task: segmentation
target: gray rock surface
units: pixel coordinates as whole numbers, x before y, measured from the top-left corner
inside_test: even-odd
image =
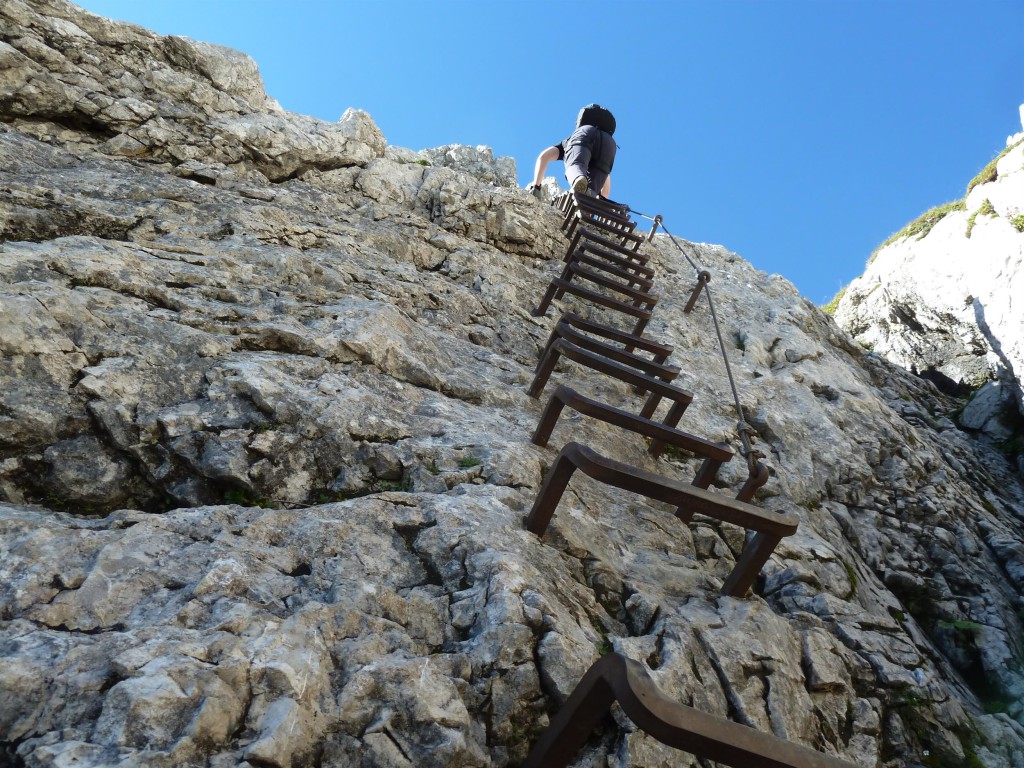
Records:
[[[777,549],[754,592],[741,600],[717,596],[743,542],[743,531],[702,518],[684,526],[662,505],[576,478],[542,541],[525,531],[522,521],[557,450],[568,439],[684,481],[696,468],[684,455],[650,460],[642,440],[588,419],[563,417],[549,449],[528,442],[543,404],[524,394],[553,319],[530,316],[565,247],[554,210],[503,181],[482,150],[443,148],[453,167],[386,144],[368,115],[352,110],[336,125],[284,113],[264,93],[254,64],[241,54],[102,20],[56,0],[0,4],[0,523],[0,761],[29,766],[501,766],[517,764],[589,665],[611,647],[647,664],[663,691],[681,701],[870,766],[948,765],[1024,766],[1024,601],[1024,487],[1005,459],[957,428],[948,417],[956,404],[928,384],[862,349],[781,277],[766,275],[720,245],[684,244],[708,269],[746,416],[773,471],[757,502],[801,512],[800,530]],[[683,384],[697,394],[682,426],[714,440],[733,440],[736,417],[706,304],[683,316],[694,274],[681,255],[660,236],[649,246],[662,295],[649,333],[675,345]],[[578,765],[646,766],[698,764],[624,724],[595,734]],[[639,406],[630,389],[567,365],[554,377],[626,407]],[[742,467],[726,465],[722,491],[743,481]]]
[[[492,150],[486,146],[470,147],[459,145],[447,145],[441,147],[422,150],[419,154],[433,165],[454,168],[469,174],[484,182],[489,182],[498,186],[516,188],[518,184],[514,158],[505,157],[495,158]]]
[[[837,322],[860,342],[897,364],[932,379],[948,392],[964,395],[978,393],[964,426],[983,430],[999,441],[1024,430],[1024,387],[1024,310],[1018,297],[1024,294],[1024,133],[1009,137],[1007,151],[996,161],[992,179],[975,184],[963,201],[962,210],[951,210],[926,232],[899,238],[879,251],[862,276],[851,283],[839,303],[835,315]]]

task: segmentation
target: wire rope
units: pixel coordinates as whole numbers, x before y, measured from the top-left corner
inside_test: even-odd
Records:
[[[746,421],[735,381],[728,358],[717,313],[715,307],[711,290],[707,282],[703,282],[703,290],[707,298],[719,346],[733,398],[734,404],[739,420],[736,426],[737,432],[742,444],[742,452],[748,464],[752,468],[756,462],[757,456],[750,442],[748,432],[752,429]],[[679,243],[667,228],[662,219],[661,226],[672,242],[697,272],[706,272]],[[643,214],[633,211],[633,213],[649,218]]]

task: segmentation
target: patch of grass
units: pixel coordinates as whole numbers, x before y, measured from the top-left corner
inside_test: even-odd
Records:
[[[684,461],[694,456],[694,454],[679,447],[668,443],[662,445],[661,457],[670,461]]]
[[[406,477],[397,480],[374,477],[367,485],[361,488],[344,491],[321,490],[310,497],[316,503],[327,503],[333,501],[345,501],[385,492],[408,492],[412,486],[412,478]]]
[[[993,216],[997,215],[997,213],[989,200],[986,198],[978,209],[972,213],[967,222],[966,237],[970,238],[973,229],[977,218],[980,215]]]
[[[968,746],[963,746],[964,750],[964,757],[960,759],[955,758],[951,755],[945,752],[933,753],[923,757],[922,762],[928,768],[985,768],[985,765],[976,754],[973,749]]]
[[[950,212],[967,210],[965,199],[949,202],[931,209],[927,211],[905,227],[888,238],[873,251],[867,261],[867,265],[871,264],[883,248],[902,238],[916,236],[920,239],[927,235],[936,224]],[[973,178],[966,190],[967,196],[977,185],[997,180],[998,175],[996,165],[1006,154],[1022,144],[1024,139],[1004,149]],[[987,198],[979,210],[972,215],[968,222],[967,237],[970,237],[977,215],[996,215]],[[1024,213],[1010,219],[1012,225],[1020,232],[1024,232]]]
[[[966,210],[966,203],[962,200],[950,202],[931,208],[902,229],[892,235],[873,251],[867,262],[869,266],[882,249],[902,238],[915,237],[919,239],[924,237],[933,229],[935,225],[951,212]]]
[[[223,500],[225,504],[232,504],[245,507],[252,507],[269,508],[272,506],[269,499],[255,495],[244,489],[238,488],[231,488],[224,493]]]
[[[995,447],[1005,456],[1010,459],[1020,455],[1024,454],[1024,435],[1017,434],[1008,439],[995,443]]]
[[[63,497],[53,494],[47,494],[43,500],[44,505],[49,509],[54,510],[58,510],[65,511],[69,506],[69,501]]]
[[[441,470],[436,463],[436,459],[432,459],[430,463],[427,467],[427,469],[431,474],[436,475],[440,474]]]
[[[919,708],[930,704],[931,700],[924,697],[913,690],[906,690],[895,693],[890,703],[893,708],[904,707]]]
[[[986,713],[991,714],[1008,714],[1010,706],[1015,702],[1011,699],[1000,699],[998,700],[987,701],[983,702],[983,707]]]
[[[989,714],[1008,713],[1018,702],[1017,697],[1010,695],[996,680],[983,676],[970,679],[969,683],[980,701],[984,710]]]
[[[471,456],[467,456],[459,459],[458,465],[463,468],[470,468],[481,464],[481,459]]]
[[[600,640],[594,644],[600,656],[606,655],[614,650],[608,636],[608,631],[595,619],[591,619],[591,624],[594,629],[600,636]]]
[[[412,487],[412,480],[408,476],[400,480],[376,480],[371,487],[373,488],[372,493],[389,492],[408,492]]]
[[[981,760],[973,749],[969,747],[965,747],[965,755],[964,762],[965,768],[986,768],[985,763]]]
[[[859,582],[856,571],[851,563],[845,560],[841,560],[849,580],[851,587],[851,594],[856,594]]]
[[[873,343],[858,339],[857,341],[860,346],[869,352],[873,351]]]
[[[420,159],[415,160],[416,164],[422,165],[420,166],[430,167],[431,165],[430,161],[424,158],[420,158]]]
[[[827,314],[833,317],[834,315],[839,303],[847,291],[848,286],[843,286],[829,302],[821,306],[820,309]]]
[[[351,495],[338,491],[327,488],[318,488],[310,491],[307,499],[310,504],[315,505],[332,503],[349,499]]]
[[[936,625],[941,628],[962,630],[974,632],[979,630],[984,626],[980,623],[968,620],[939,620]]]
[[[1005,148],[976,175],[967,186],[966,194],[970,194],[973,188],[979,184],[988,183],[996,180],[998,176],[996,165],[1000,159],[1022,143],[1018,142]]]

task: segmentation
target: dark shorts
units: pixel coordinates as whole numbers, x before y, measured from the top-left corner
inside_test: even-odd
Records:
[[[596,193],[600,192],[612,169],[617,147],[611,135],[593,126],[581,126],[567,139],[558,145],[560,157],[564,158],[567,180],[571,183],[577,177],[583,174],[588,180],[590,189]]]

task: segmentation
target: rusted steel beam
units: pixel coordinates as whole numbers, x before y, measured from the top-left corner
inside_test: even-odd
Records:
[[[625,215],[630,214],[631,210],[629,205],[603,197],[595,197],[587,196],[587,204],[595,207]]]
[[[648,324],[650,319],[649,315],[645,317],[641,315],[636,322],[631,333],[636,336],[642,336]],[[627,346],[627,351],[633,351],[633,346]]]
[[[621,294],[633,300],[636,307],[654,308],[658,300],[658,296],[642,289],[634,288],[601,272],[588,268],[575,259],[565,266],[563,280],[570,281],[575,277],[581,278],[604,288]],[[556,292],[555,299],[561,298],[561,292]]]
[[[604,214],[596,211],[584,209],[571,209],[563,218],[562,229],[567,238],[573,238],[580,223],[587,225],[598,223],[615,230],[619,230],[627,232],[634,232],[638,224],[627,217],[619,217],[613,214]]]
[[[547,349],[557,338],[565,338],[576,343],[579,339],[584,338],[610,345],[614,344],[633,347],[649,355],[650,359],[642,357],[638,352],[629,352],[630,360],[634,359],[660,366],[668,366],[667,361],[673,350],[671,346],[660,343],[647,337],[637,336],[629,332],[584,318],[572,312],[566,312],[557,321],[540,355],[546,354]]]
[[[573,235],[579,222],[587,223],[596,220],[604,222],[613,227],[633,225],[628,231],[635,229],[636,224],[626,215],[621,215],[612,211],[607,212],[590,206],[571,206],[564,214],[561,226],[562,231],[569,237]]]
[[[766,532],[761,531],[756,533],[746,541],[742,552],[733,569],[725,581],[721,590],[722,594],[742,597],[753,584],[765,562],[769,558],[782,537]]]
[[[629,207],[624,204],[586,195],[582,196],[575,196],[565,212],[566,216],[563,222],[563,229],[567,227],[571,216],[576,216],[583,219],[590,217],[604,217],[620,221],[631,221]]]
[[[541,357],[541,360],[551,345],[559,339],[564,339],[581,348],[636,369],[667,382],[673,381],[681,371],[677,366],[656,362],[586,335],[575,329],[567,323],[559,321],[553,329]]]
[[[533,312],[533,316],[541,317],[545,315],[556,294],[562,295],[569,293],[594,304],[634,317],[649,321],[651,317],[651,310],[637,307],[632,304],[620,300],[601,292],[587,287],[583,285],[558,278],[554,278],[549,285],[537,308]]]
[[[653,271],[626,259],[586,248],[582,243],[565,262],[566,264],[560,276],[563,279],[571,279],[572,270],[580,266],[599,272],[605,272],[622,280],[629,288],[637,288],[649,293],[653,285]]]
[[[711,278],[711,274],[707,270],[703,270],[698,273],[697,279],[697,283],[693,289],[689,298],[683,310],[684,313],[690,313],[695,305],[701,291]]]
[[[600,221],[587,222],[586,226],[577,227],[571,238],[567,252],[571,253],[577,245],[584,232],[597,234],[610,242],[628,250],[636,252],[644,241],[643,237],[631,231],[626,231],[622,228]]]
[[[652,242],[657,230],[658,226],[662,224],[663,220],[662,216],[659,214],[654,217],[652,226],[647,238],[648,242]]]
[[[627,247],[613,239],[591,230],[584,229],[580,231],[578,240],[575,236],[570,243],[571,247],[567,251],[562,261],[568,261],[575,251],[576,246],[585,241],[620,255],[645,266],[649,260],[646,255],[632,248]]]
[[[737,499],[747,502],[751,501],[757,489],[766,484],[769,478],[769,471],[765,465],[760,462],[754,462],[749,467],[748,474],[748,478],[737,495]]]
[[[676,516],[688,523],[696,513],[756,531],[756,535],[747,544],[722,589],[722,594],[741,598],[753,583],[778,541],[796,532],[799,521],[797,513],[766,510],[726,496],[679,482],[605,457],[576,442],[570,442],[563,447],[545,477],[526,522],[527,529],[539,536],[543,535],[566,487],[577,468],[596,481],[677,506]]]
[[[757,490],[766,484],[770,477],[770,473],[767,467],[761,462],[748,457],[748,477],[735,497],[738,501],[751,502]],[[664,451],[665,442],[654,436],[649,447],[649,453],[656,458]],[[695,480],[693,484],[702,487],[709,487]],[[704,472],[706,467],[702,466],[699,472]]]
[[[584,327],[583,329],[619,341],[625,345],[625,351],[632,352],[636,349],[653,352],[655,362],[664,363],[672,351],[672,347],[660,344],[643,336],[644,331],[650,319],[650,314],[640,314],[631,332],[620,331],[610,326],[589,321],[584,321],[576,314],[572,312],[563,313],[563,319],[573,318],[572,323],[578,325],[579,322],[589,322],[593,330]],[[627,314],[633,314],[631,309],[622,309]],[[619,333],[611,337],[610,333]]]
[[[564,320],[564,316],[555,325],[544,348],[541,353],[535,371],[539,369],[540,365],[550,346],[557,340],[562,338],[577,346],[633,368],[667,382],[673,381],[681,371],[677,366],[669,365],[663,360],[653,360],[633,351],[639,345],[628,341],[626,350],[607,342],[616,340],[608,338],[607,334],[599,334],[609,341],[604,341],[583,333]],[[647,390],[634,386],[634,392],[640,396]],[[636,339],[633,335],[624,333],[620,335],[628,339]]]
[[[633,233],[638,224],[626,214],[621,214],[611,211],[604,210],[585,201],[582,205],[577,205],[573,211],[575,220],[586,224],[597,223],[611,230]]]
[[[637,306],[604,293],[561,278],[554,278],[549,285],[537,308],[533,312],[533,316],[544,316],[552,301],[568,293],[595,304],[644,320],[644,327],[651,316],[651,311],[658,300],[657,295],[644,295],[644,306]],[[576,267],[571,274],[602,285],[601,279],[593,274]],[[622,293],[629,291],[628,286],[622,286]],[[639,336],[643,328],[639,332],[633,331]]]
[[[652,354],[652,360],[663,365],[673,353],[673,347],[655,341],[649,338],[629,333],[608,325],[584,318],[574,312],[565,312],[558,322],[578,329],[591,335],[599,336],[621,344],[639,349]]]
[[[668,399],[672,404],[662,423],[674,428],[692,399],[693,393],[659,379],[648,375],[622,364],[583,349],[561,338],[555,340],[548,348],[538,367],[533,381],[527,391],[528,395],[535,398],[539,397],[561,355],[592,369],[644,390],[650,393],[640,413],[641,418],[651,419],[662,398]]]
[[[590,239],[585,237],[580,242],[577,248],[569,257],[571,259],[583,254],[601,259],[622,269],[633,274],[653,279],[656,270],[640,262],[635,258],[628,258],[617,254],[594,244]]]
[[[665,425],[582,395],[568,386],[560,385],[553,393],[539,421],[532,438],[533,443],[540,446],[546,446],[564,408],[568,407],[582,414],[650,438],[662,446],[669,444],[692,453],[704,459],[691,483],[696,487],[707,488],[713,483],[721,466],[733,458],[735,452],[725,443],[716,443]]]
[[[625,222],[613,219],[601,218],[588,218],[583,221],[581,226],[575,226],[579,222],[579,218],[573,218],[573,222],[565,233],[571,243],[578,244],[578,240],[584,232],[596,230],[600,230],[614,240],[618,240],[625,246],[624,237],[634,238],[641,237],[634,232],[637,223],[631,221]]]
[[[572,202],[579,207],[584,206],[614,213],[621,215],[629,215],[630,209],[628,205],[602,197],[588,194],[580,194],[573,192],[569,192]]]
[[[637,288],[649,292],[653,286],[653,275],[641,275],[636,269],[639,265],[633,264],[624,259],[608,259],[600,255],[594,255],[592,251],[581,246],[576,251],[567,265],[562,275],[564,280],[569,266],[573,264],[580,264],[593,270],[606,272],[624,281],[630,288]]]
[[[856,768],[854,764],[715,715],[708,714],[668,698],[658,689],[643,664],[616,653],[609,653],[601,658],[588,670],[547,728],[534,744],[523,764],[523,768],[565,768],[584,744],[617,700],[625,715],[640,729],[667,745],[705,759],[736,768]]]

